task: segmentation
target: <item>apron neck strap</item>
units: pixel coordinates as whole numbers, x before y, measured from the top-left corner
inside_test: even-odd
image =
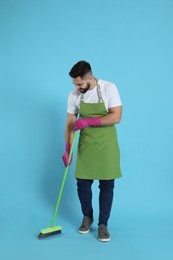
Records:
[[[99,101],[99,103],[103,103],[105,101],[103,101],[101,92],[100,85],[98,83],[98,79],[96,79],[97,90]],[[84,95],[82,92],[81,95],[80,102],[84,102]]]
[[[99,97],[99,103],[103,103],[104,102],[102,98],[101,89],[99,84],[98,83],[98,79],[96,79],[97,85],[98,99]]]

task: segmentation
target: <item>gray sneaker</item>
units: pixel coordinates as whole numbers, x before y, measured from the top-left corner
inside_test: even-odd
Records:
[[[106,242],[110,241],[110,235],[107,229],[107,226],[106,226],[102,224],[101,224],[98,229],[98,239],[102,242]]]
[[[84,234],[88,233],[90,230],[90,228],[93,222],[93,218],[89,218],[88,216],[84,216],[82,223],[79,229],[79,233]]]

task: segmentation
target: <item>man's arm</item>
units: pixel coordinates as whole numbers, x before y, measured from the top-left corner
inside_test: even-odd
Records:
[[[76,131],[81,129],[84,128],[91,126],[107,126],[115,124],[118,124],[120,122],[122,113],[122,106],[118,106],[109,109],[109,114],[105,115],[107,116],[99,117],[95,117],[80,119],[76,121],[75,120],[74,126],[74,130]]]
[[[74,123],[76,120],[77,119],[77,115],[75,114],[73,114],[67,113],[67,117],[65,131],[65,138],[66,144],[71,144],[73,140],[74,132],[75,132],[73,128],[74,128]]]
[[[113,107],[109,109],[108,108],[109,113],[108,115],[101,117],[100,118],[100,125],[103,126],[107,126],[120,123],[122,114],[122,106],[115,106],[117,107]]]

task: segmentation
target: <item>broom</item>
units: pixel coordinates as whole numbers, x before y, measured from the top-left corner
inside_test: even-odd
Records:
[[[62,227],[60,226],[55,226],[55,222],[59,206],[63,190],[67,175],[69,167],[69,165],[71,158],[74,147],[75,142],[77,134],[77,130],[74,134],[74,135],[70,152],[68,160],[68,165],[65,170],[62,182],[58,196],[55,209],[54,212],[51,224],[49,228],[43,229],[40,232],[38,236],[38,239],[43,239],[50,236],[54,235],[59,234],[61,233]]]

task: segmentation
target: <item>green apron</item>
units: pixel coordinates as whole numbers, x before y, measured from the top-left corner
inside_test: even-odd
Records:
[[[84,179],[101,180],[106,180],[113,179],[121,177],[120,160],[120,154],[117,137],[116,128],[114,124],[110,126],[89,127],[81,129],[80,134],[78,146],[76,166],[75,173],[76,178]],[[93,117],[99,117],[107,115],[108,113],[105,107],[105,105],[102,99],[100,87],[97,82],[97,87],[99,102],[97,103],[84,103],[84,94],[81,94],[80,106],[79,113],[82,118]]]

